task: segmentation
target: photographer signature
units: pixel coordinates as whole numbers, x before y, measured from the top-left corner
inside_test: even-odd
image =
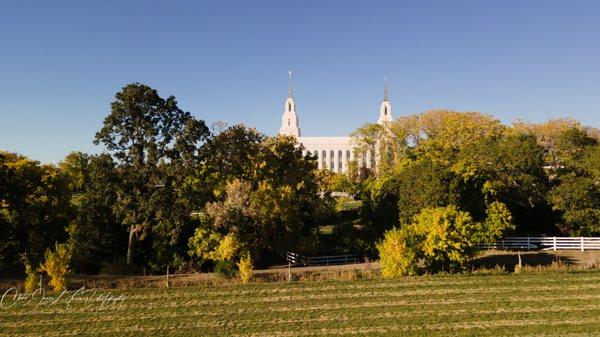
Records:
[[[83,306],[84,307],[100,309],[109,309],[120,310],[126,298],[123,294],[117,295],[109,291],[98,289],[87,289],[84,287],[71,291],[65,290],[59,293],[55,293],[47,294],[44,289],[38,289],[33,292],[20,292],[15,286],[5,291],[0,298],[0,309],[29,308],[36,309],[42,307],[48,307],[60,304],[64,304],[68,310],[77,304],[77,307]]]

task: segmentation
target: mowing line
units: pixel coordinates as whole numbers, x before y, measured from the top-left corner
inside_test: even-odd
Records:
[[[493,310],[478,310],[456,309],[443,311],[431,310],[426,310],[411,312],[388,312],[376,314],[364,315],[359,316],[361,320],[370,319],[433,316],[454,316],[467,314],[471,316],[495,314],[534,313],[570,312],[589,311],[600,310],[600,304],[591,304],[589,305],[584,305],[560,307],[529,307],[507,308],[500,308]],[[325,322],[346,321],[357,319],[353,315],[322,316],[317,318],[304,318],[282,319],[272,318],[268,321],[258,321],[251,319],[235,319],[235,322],[221,321],[206,321],[198,322],[198,324],[204,324],[204,327],[223,327],[265,325],[274,325],[296,323]],[[195,311],[190,313],[159,313],[152,315],[134,316],[130,317],[116,316],[105,316],[101,318],[92,320],[93,323],[110,322],[122,322],[131,321],[150,320],[162,318],[189,318],[203,315],[204,313],[200,311]],[[38,320],[30,322],[21,322],[6,324],[0,324],[0,327],[16,328],[42,325],[47,326],[68,323],[82,323],[74,319],[62,318],[64,319],[42,320]]]

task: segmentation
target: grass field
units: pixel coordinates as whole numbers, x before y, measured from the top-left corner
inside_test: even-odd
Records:
[[[306,282],[151,289],[113,290],[112,296],[124,296],[117,300],[103,302],[89,301],[99,295],[106,295],[107,291],[77,296],[70,303],[65,297],[52,304],[47,301],[24,299],[15,303],[5,295],[3,306],[14,305],[0,310],[0,336],[67,336],[71,335],[102,336],[276,336],[398,336],[402,335],[421,336],[600,336],[600,271],[591,271],[570,273],[553,271],[527,274],[468,275],[449,275],[414,277],[398,280],[320,281]]]

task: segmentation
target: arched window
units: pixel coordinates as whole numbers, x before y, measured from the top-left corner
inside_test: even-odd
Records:
[[[290,126],[290,119],[288,119],[288,126]]]
[[[387,115],[387,107],[388,106],[384,107],[384,114]]]
[[[288,111],[291,111],[291,102],[288,102]]]

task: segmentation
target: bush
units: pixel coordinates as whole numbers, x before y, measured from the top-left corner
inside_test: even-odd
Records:
[[[45,260],[41,268],[47,273],[50,278],[50,284],[54,291],[62,291],[67,288],[69,279],[68,279],[70,272],[69,265],[71,261],[72,253],[71,245],[64,243],[60,244],[56,243],[54,251],[47,249],[44,255]]]
[[[401,229],[394,228],[385,233],[383,241],[377,244],[377,248],[379,252],[381,272],[383,277],[388,278],[392,278],[410,275],[415,275],[417,272],[418,249],[410,241],[412,237],[407,228]]]
[[[24,283],[25,292],[33,292],[39,288],[41,279],[39,271],[35,269],[27,258],[23,256],[23,262],[25,267],[25,271],[27,276]]]
[[[473,220],[468,212],[461,211],[455,206],[451,205],[446,207],[430,208],[423,209],[415,218],[411,225],[417,237],[415,240],[422,241],[422,250],[425,266],[428,272],[449,271],[456,271],[463,268],[468,261],[474,256],[476,251],[475,246],[477,242],[476,238],[481,231],[481,224],[473,221]]]
[[[235,277],[238,271],[237,266],[233,261],[228,260],[224,260],[222,261],[217,261],[214,270],[215,273],[220,276],[229,279]]]
[[[486,219],[483,223],[480,240],[481,243],[493,243],[511,233],[516,227],[513,221],[512,215],[505,204],[497,201],[487,206],[487,210],[486,211],[487,215]]]
[[[480,242],[482,237],[490,237],[496,234],[487,234],[488,230],[496,233],[510,226],[510,213],[502,212],[506,209],[496,204],[490,211],[490,223],[484,226],[480,223],[474,221],[468,212],[460,211],[455,205],[446,207],[426,208],[414,217],[411,223],[400,229],[392,229],[386,233],[382,242],[377,245],[379,252],[382,275],[389,278],[416,274],[418,271],[417,264],[421,259],[427,272],[456,271],[464,268],[466,264],[476,253],[476,244]]]
[[[243,283],[248,283],[251,279],[253,275],[253,266],[251,256],[249,252],[247,252],[246,256],[241,258],[239,262],[237,264],[239,271],[239,275],[242,282]]]

